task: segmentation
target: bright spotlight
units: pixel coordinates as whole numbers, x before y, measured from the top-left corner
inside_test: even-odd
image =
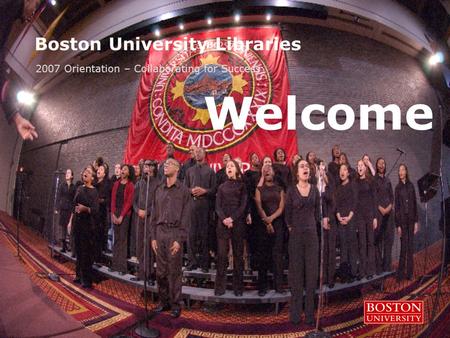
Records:
[[[266,13],[266,21],[271,21],[272,16],[269,12],[267,15]]]
[[[56,6],[57,5],[57,1],[55,0],[51,0],[50,3],[52,6]]]
[[[179,24],[179,29],[182,30],[184,30],[184,24],[182,23]]]
[[[34,94],[31,92],[23,90],[22,90],[17,93],[17,100],[19,104],[27,106],[31,106],[36,102],[36,98]]]
[[[160,37],[160,30],[159,29],[155,29],[154,34],[156,37]]]
[[[442,52],[438,52],[434,54],[429,58],[429,64],[433,66],[439,63],[443,63],[444,59],[444,56]]]
[[[210,25],[212,24],[212,19],[211,18],[207,18],[207,24]]]
[[[235,14],[234,19],[234,20],[236,23],[240,21],[240,14]]]

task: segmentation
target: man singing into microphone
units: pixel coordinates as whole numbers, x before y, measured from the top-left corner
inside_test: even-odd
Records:
[[[153,211],[150,224],[151,228],[152,248],[156,256],[156,261],[157,265],[156,272],[160,304],[155,310],[155,312],[161,312],[171,309],[171,316],[175,318],[179,317],[181,313],[180,303],[182,292],[182,252],[183,244],[186,240],[190,222],[190,211],[189,207],[190,197],[190,193],[187,187],[178,180],[177,176],[180,169],[180,165],[178,161],[172,158],[168,158],[164,164],[164,176],[167,178],[156,188],[153,204]]]

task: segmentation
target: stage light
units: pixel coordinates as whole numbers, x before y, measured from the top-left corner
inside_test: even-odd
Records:
[[[182,30],[184,30],[184,24],[182,23],[179,24],[179,29]]]
[[[212,24],[212,19],[211,18],[207,18],[207,24],[210,25]]]
[[[31,92],[23,90],[22,90],[17,93],[17,100],[19,104],[30,107],[31,106],[36,102],[36,98],[34,94]]]
[[[160,30],[159,29],[155,29],[154,31],[154,35],[157,37],[160,37]]]
[[[55,0],[51,0],[50,3],[52,6],[56,6],[57,5],[57,1]]]
[[[235,14],[234,19],[234,20],[236,23],[240,21],[240,14]]]
[[[266,21],[271,21],[272,16],[269,12],[267,15],[266,13]]]
[[[429,59],[429,63],[432,67],[433,66],[439,63],[443,63],[444,59],[444,56],[442,52],[436,52],[436,53],[432,55]]]

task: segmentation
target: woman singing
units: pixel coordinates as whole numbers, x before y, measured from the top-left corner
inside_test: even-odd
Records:
[[[83,185],[78,188],[74,200],[74,213],[72,217],[76,257],[77,255],[76,268],[76,277],[74,282],[81,283],[84,288],[91,288],[92,282],[93,246],[94,230],[97,225],[99,207],[97,190],[94,188],[93,183],[95,179],[94,169],[90,166],[83,170]]]
[[[399,182],[395,189],[395,222],[399,235],[401,238],[401,247],[398,271],[397,272],[397,280],[399,281],[406,278],[410,280],[413,278],[413,268],[414,264],[413,260],[414,244],[414,236],[417,232],[419,228],[418,219],[418,214],[415,190],[414,185],[410,182],[407,168],[405,164],[400,164],[398,173],[399,177]]]
[[[314,321],[314,292],[317,284],[318,272],[319,242],[316,225],[319,221],[320,216],[320,197],[316,186],[311,185],[308,180],[310,175],[310,165],[304,160],[300,160],[297,165],[297,184],[288,191],[286,199],[286,204],[285,213],[287,226],[289,230],[289,284],[291,288],[290,321],[295,324],[299,324],[301,314],[303,311],[303,292],[306,288],[305,307],[305,324],[312,325]]]
[[[359,160],[357,165],[358,173],[358,179],[356,179],[355,184],[357,195],[357,200],[355,218],[356,225],[358,230],[359,264],[358,279],[365,277],[370,280],[375,273],[375,257],[374,236],[374,232],[377,227],[377,220],[375,196],[375,192],[373,186],[373,178],[369,178],[368,169],[363,160]]]
[[[107,235],[109,224],[109,213],[111,193],[111,185],[110,181],[108,177],[109,169],[107,163],[99,163],[97,171],[97,181],[95,184],[99,197],[99,221],[98,225],[96,229],[96,237],[94,261],[98,263],[102,261],[102,251],[106,250],[107,244]]]
[[[255,198],[258,211],[263,223],[264,229],[259,237],[258,250],[259,252],[258,257],[260,261],[258,265],[258,282],[259,296],[264,296],[267,291],[267,272],[270,267],[274,275],[274,288],[276,292],[283,293],[282,285],[283,271],[283,243],[285,232],[285,225],[282,216],[284,209],[285,198],[283,189],[274,183],[274,172],[272,166],[267,166],[263,168],[264,185],[257,188]]]
[[[229,246],[229,241],[231,238],[233,257],[233,288],[235,296],[242,296],[243,292],[243,250],[245,234],[245,223],[247,200],[247,193],[238,164],[235,160],[231,160],[227,163],[226,170],[228,180],[221,185],[218,189],[216,199],[216,212],[218,216],[218,222],[216,230],[218,246],[217,263],[217,274],[215,284],[215,295],[219,296],[225,294],[226,284],[226,274]]]
[[[134,171],[133,166],[124,164],[121,169],[121,179],[115,182],[112,191],[111,214],[111,219],[114,226],[114,242],[112,264],[112,269],[123,275],[127,272],[127,257],[128,233],[132,208],[134,192],[134,187],[133,183],[134,177]]]

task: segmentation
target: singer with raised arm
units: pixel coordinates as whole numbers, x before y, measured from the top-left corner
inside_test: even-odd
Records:
[[[159,312],[171,310],[171,316],[175,318],[179,317],[181,313],[181,309],[180,304],[182,292],[182,253],[183,243],[187,241],[187,236],[190,224],[190,193],[187,187],[182,184],[177,178],[180,168],[179,162],[172,158],[168,158],[164,164],[164,175],[166,178],[156,189],[153,204],[153,211],[150,224],[151,234],[151,245],[156,257],[157,266],[156,271],[159,298],[160,302],[154,312]]]

